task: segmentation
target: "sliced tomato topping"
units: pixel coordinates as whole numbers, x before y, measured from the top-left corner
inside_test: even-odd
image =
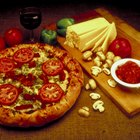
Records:
[[[0,58],[0,72],[5,72],[3,73],[11,71],[14,67],[14,63],[11,59],[7,58]]]
[[[17,50],[14,54],[13,59],[17,62],[22,63],[26,63],[32,60],[34,56],[34,51],[33,53],[32,49],[28,48],[24,48]]]
[[[61,98],[64,93],[64,92],[58,84],[54,83],[48,83],[50,84],[46,84],[40,89],[39,94],[40,97],[43,102],[49,103],[58,102]]]
[[[2,84],[4,85],[0,85],[0,104],[5,105],[10,105],[14,103],[18,97],[19,93],[18,95],[18,89],[14,86],[10,84]]]
[[[51,60],[47,60],[44,64],[43,62],[42,69],[48,76],[54,76],[58,74],[62,71],[64,67],[63,68],[63,64],[60,60],[50,59]]]

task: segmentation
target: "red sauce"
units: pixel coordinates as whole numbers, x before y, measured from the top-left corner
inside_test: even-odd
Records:
[[[120,80],[124,81],[124,82],[133,84],[140,83],[140,66],[135,63],[136,62],[129,61],[124,64],[118,67],[117,71],[116,69],[116,74]]]

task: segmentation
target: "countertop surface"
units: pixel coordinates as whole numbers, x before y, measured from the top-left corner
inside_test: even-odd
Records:
[[[94,91],[101,95],[101,99],[105,102],[105,111],[101,113],[92,109],[92,105],[94,101],[90,99],[89,94],[92,91],[88,91],[83,87],[80,95],[73,107],[66,113],[63,117],[56,121],[40,128],[21,129],[15,128],[11,128],[0,126],[0,140],[6,140],[10,139],[17,140],[50,140],[48,139],[55,140],[60,140],[64,139],[71,140],[113,140],[111,139],[118,140],[140,140],[140,113],[131,118],[127,117],[103,92],[98,88]],[[63,17],[67,17],[83,13],[89,10],[93,10],[101,6],[109,10],[110,12],[124,20],[130,25],[139,31],[140,31],[140,13],[138,10],[128,7],[129,8],[124,8],[112,5],[101,4],[93,3],[92,5],[87,3],[83,3],[79,4],[75,3],[69,3],[67,4],[59,5],[47,4],[49,5],[40,6],[43,15],[42,22],[39,28],[35,29],[35,34],[38,39],[39,37],[39,33],[44,25],[52,23]],[[0,9],[0,33],[2,36],[7,28],[14,27],[16,26],[22,29],[24,33],[27,37],[29,32],[23,28],[20,24],[19,19],[19,9],[23,6],[16,6],[16,7]],[[83,106],[88,106],[90,109],[90,116],[87,118],[80,117],[77,110]],[[85,84],[90,77],[85,72]]]

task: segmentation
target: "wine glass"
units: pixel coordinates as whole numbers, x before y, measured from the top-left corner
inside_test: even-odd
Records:
[[[42,17],[40,9],[36,7],[26,7],[21,9],[20,10],[20,22],[23,27],[29,30],[31,30],[30,37],[30,41],[32,44],[35,40],[34,35],[34,29],[36,29],[41,23]]]

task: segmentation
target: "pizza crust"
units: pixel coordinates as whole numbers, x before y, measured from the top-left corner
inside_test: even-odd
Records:
[[[30,114],[15,112],[11,111],[13,110],[2,108],[4,107],[0,107],[0,124],[7,125],[5,126],[18,127],[37,127],[42,126],[55,120],[59,118],[65,114],[73,105],[76,101],[80,93],[81,89],[81,83],[76,80],[72,79],[68,88],[68,92],[66,94],[60,101],[60,102],[55,104],[51,106],[48,106],[44,109],[38,110]]]
[[[4,108],[1,104],[0,109],[0,124],[13,127],[25,127],[23,128],[30,127],[39,127],[47,124],[63,116],[73,105],[76,101],[79,96],[83,85],[84,79],[83,72],[81,67],[79,63],[73,58],[64,50],[57,48],[52,47],[54,46],[44,45],[46,46],[36,43],[38,44],[23,44],[19,45],[14,48],[9,48],[8,50],[2,51],[1,55],[0,57],[9,55],[12,56],[14,52],[20,48],[32,47],[36,46],[44,48],[51,53],[55,57],[57,57],[61,59],[67,69],[68,69],[70,77],[69,83],[66,94],[61,98],[59,102],[53,104],[45,107],[45,108],[37,110],[32,113],[29,114],[20,112],[21,111],[14,111],[8,108]]]

